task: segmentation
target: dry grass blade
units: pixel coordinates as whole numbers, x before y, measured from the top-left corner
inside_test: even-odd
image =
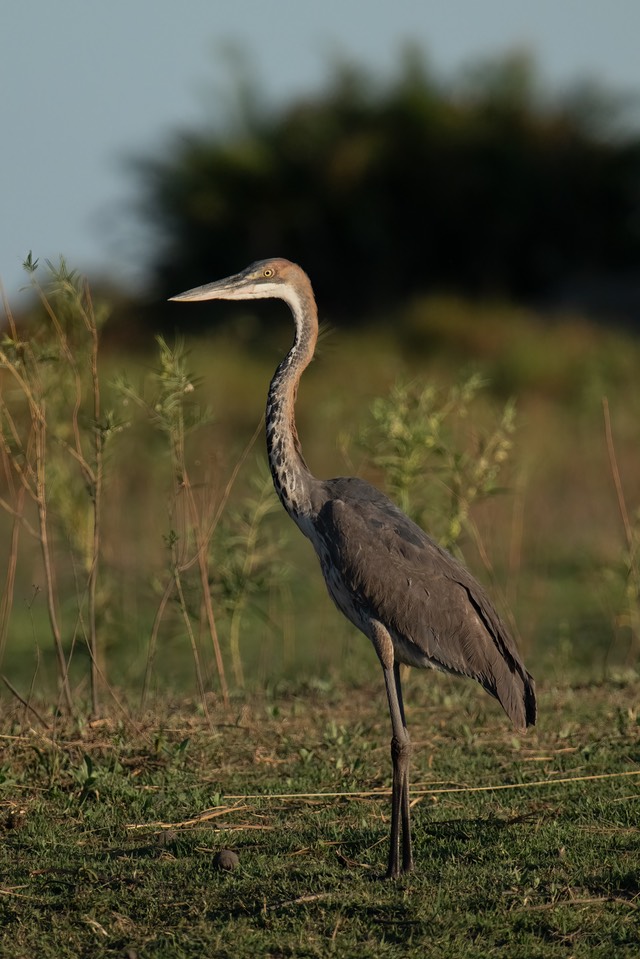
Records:
[[[174,822],[167,822],[159,821],[135,824],[126,824],[124,828],[131,830],[152,829],[173,829],[191,827],[215,819],[233,812],[239,812],[249,810],[249,806],[236,804],[232,806],[205,810],[196,816],[185,820]]]
[[[607,450],[610,465],[611,473],[615,488],[618,506],[624,530],[628,548],[631,550],[633,546],[633,533],[624,495],[613,438],[608,400],[605,396],[602,401],[604,419]]]
[[[538,780],[526,783],[511,783],[491,784],[480,786],[454,786],[435,788],[412,788],[411,793],[414,798],[432,795],[458,793],[470,793],[525,789],[531,788],[628,777],[639,776],[640,770],[628,770],[616,772]],[[332,799],[341,798],[356,799],[383,798],[391,796],[391,788],[373,790],[302,793],[286,793],[229,795],[225,798],[232,800],[261,800],[265,801],[276,800]]]

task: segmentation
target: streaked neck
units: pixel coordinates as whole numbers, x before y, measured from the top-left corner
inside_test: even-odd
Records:
[[[292,312],[295,323],[295,338],[290,351],[277,368],[269,388],[266,411],[266,434],[268,458],[275,489],[285,509],[304,531],[305,519],[312,511],[311,493],[317,481],[311,474],[303,457],[295,423],[295,404],[299,382],[303,372],[313,357],[318,331],[317,311],[310,284],[302,291],[287,290],[285,298]]]

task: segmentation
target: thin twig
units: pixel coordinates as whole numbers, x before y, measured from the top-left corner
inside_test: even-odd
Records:
[[[214,652],[222,696],[225,709],[229,709],[229,695],[224,666],[209,587],[208,550],[209,541],[206,534],[202,534],[200,519],[191,484],[186,468],[186,463],[183,463],[183,487],[187,500],[193,532],[196,542],[196,546],[201,585],[202,597],[206,614],[208,628]]]
[[[629,551],[631,552],[633,547],[633,533],[626,506],[615,450],[612,433],[609,406],[607,396],[602,399],[606,441],[609,460],[612,476],[616,492],[618,506],[624,529]]]
[[[18,560],[18,548],[21,525],[24,520],[23,516],[25,492],[24,488],[20,487],[17,492],[17,508],[14,513],[10,542],[4,591],[0,607],[0,664],[3,659],[14,600],[16,572]]]
[[[141,697],[141,708],[145,707],[151,679],[151,674],[154,661],[158,635],[166,606],[175,588],[175,579],[173,575],[168,581],[155,614],[154,620],[147,649],[147,657]]]
[[[21,695],[11,683],[6,676],[2,675],[0,678],[5,685],[16,699],[29,711],[32,713],[48,732],[51,732],[51,727],[41,715],[35,707]]]
[[[101,399],[98,366],[98,331],[88,286],[85,286],[85,295],[89,304],[89,311],[81,310],[88,331],[91,336],[91,352],[90,356],[94,427],[93,432],[94,482],[91,487],[93,512],[92,553],[88,584],[89,637],[91,654],[91,694],[93,716],[97,715],[99,708],[99,680],[104,678],[105,665],[100,654],[97,631],[97,590],[101,543],[102,512],[104,435],[100,424],[101,410]]]
[[[210,728],[212,727],[212,721],[207,706],[205,689],[199,653],[196,639],[194,634],[184,593],[179,568],[174,556],[173,571],[175,587],[180,609],[183,619],[193,655],[196,679],[204,715]]]

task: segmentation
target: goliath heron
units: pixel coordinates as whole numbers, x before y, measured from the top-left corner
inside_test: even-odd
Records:
[[[429,667],[473,678],[498,700],[513,723],[521,730],[536,722],[535,682],[525,668],[515,644],[485,592],[466,569],[417,526],[392,501],[368,483],[353,477],[324,480],[313,477],[302,455],[295,422],[294,409],[300,377],[313,357],[318,333],[317,309],[310,281],[302,268],[284,258],[256,261],[240,273],[188,291],[172,298],[177,301],[228,300],[279,298],[288,304],[296,326],[292,347],[277,368],[270,385],[266,409],[266,433],[268,456],[275,489],[285,510],[316,549],[329,593],[340,611],[370,639],[382,665],[392,728],[391,752],[393,769],[391,832],[387,876],[393,878],[413,868],[410,822],[408,775],[410,744],[401,692],[400,664],[424,668]],[[402,856],[399,862],[400,833]]]

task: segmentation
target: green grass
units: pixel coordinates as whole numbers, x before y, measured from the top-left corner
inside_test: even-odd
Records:
[[[525,737],[515,737],[498,707],[475,686],[436,676],[411,673],[407,683],[408,717],[415,747],[412,774],[416,872],[394,883],[383,880],[389,825],[389,797],[370,795],[390,783],[389,732],[382,683],[347,688],[326,683],[234,700],[231,715],[210,702],[211,728],[190,704],[159,702],[153,712],[130,718],[125,710],[95,724],[69,725],[44,709],[47,729],[16,705],[3,721],[0,808],[0,954],[9,957],[253,957],[257,956],[450,957],[637,957],[640,922],[638,803],[640,799],[640,683],[637,679],[576,688],[547,686],[540,691],[540,725]],[[234,872],[217,871],[213,857],[223,847],[237,851],[240,865]]]

